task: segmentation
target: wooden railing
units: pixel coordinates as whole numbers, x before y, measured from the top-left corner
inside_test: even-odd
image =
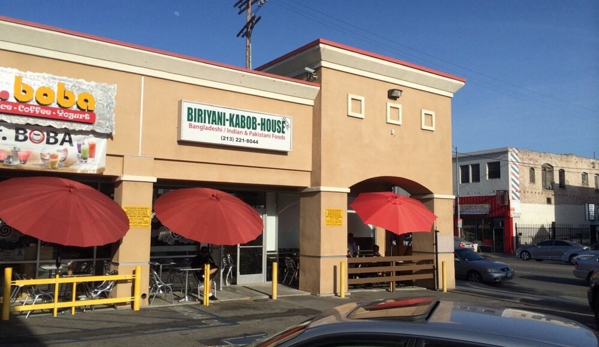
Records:
[[[390,290],[394,291],[397,282],[401,282],[418,280],[435,279],[435,272],[434,259],[433,255],[410,255],[408,256],[368,257],[348,258],[348,266],[347,273],[349,286],[384,283],[389,283]]]
[[[58,309],[67,308],[71,308],[71,314],[75,314],[75,307],[85,307],[101,305],[108,305],[120,303],[131,303],[133,310],[139,310],[141,294],[140,295],[141,266],[136,266],[134,274],[124,275],[110,275],[78,277],[59,277],[43,279],[34,279],[12,280],[12,268],[5,268],[2,309],[2,321],[7,321],[11,311],[15,312],[39,310],[52,310],[53,316],[57,316]],[[132,296],[120,297],[100,298],[85,300],[76,300],[77,285],[84,282],[92,284],[96,282],[109,281],[127,281],[132,282]],[[16,305],[11,305],[9,298],[13,287],[39,286],[40,285],[48,285],[53,288],[53,301],[38,304]],[[59,301],[59,287],[70,284],[72,296],[68,299]]]

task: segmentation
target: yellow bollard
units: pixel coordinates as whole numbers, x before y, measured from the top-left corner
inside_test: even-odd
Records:
[[[447,286],[446,269],[446,265],[445,261],[442,261],[442,270],[443,288],[443,292],[447,292]]]
[[[57,273],[55,274],[54,291],[54,299],[53,304],[54,302],[53,312],[53,316],[56,317],[57,317],[58,310],[57,306],[59,295],[59,283],[58,285],[59,274]],[[74,307],[72,310],[72,311],[74,315]]]
[[[345,262],[342,261],[340,264],[340,282],[339,280],[340,286],[340,296],[341,298],[345,298],[346,281],[345,268]]]
[[[277,298],[278,275],[278,264],[277,262],[273,262],[272,267],[272,300],[276,300]]]
[[[135,268],[134,290],[134,294],[133,309],[135,311],[139,311],[140,309],[141,284],[141,266],[137,265]]]
[[[2,321],[8,321],[10,313],[10,299],[6,299],[10,297],[11,290],[12,272],[12,268],[6,267],[4,273],[4,281],[3,292],[2,315]]]
[[[203,294],[204,292],[204,298],[203,302],[204,306],[209,306],[209,294],[211,289],[210,286],[210,263],[209,265],[208,263],[204,265],[204,289]]]

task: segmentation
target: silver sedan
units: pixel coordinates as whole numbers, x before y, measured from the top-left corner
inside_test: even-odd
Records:
[[[574,259],[574,267],[573,274],[575,277],[589,282],[592,275],[595,270],[599,270],[599,255],[594,256],[586,258],[578,258],[578,257]]]
[[[595,243],[585,250],[570,250],[565,252],[562,256],[562,261],[569,263],[574,264],[574,258],[579,257],[592,257],[595,255],[599,255],[599,243]]]
[[[565,240],[546,240],[533,245],[526,245],[519,247],[516,251],[516,256],[521,258],[523,260],[527,260],[534,259],[538,261],[547,260],[561,260],[564,253],[568,251],[577,250],[585,250],[589,248],[578,243]]]
[[[294,347],[317,346],[374,346],[379,347],[402,346],[503,346],[517,347],[582,346],[588,347],[599,346],[597,335],[590,328],[571,320],[543,313],[505,307],[485,306],[458,302],[440,301],[433,297],[420,297],[410,298],[400,297],[395,299],[383,299],[359,304],[349,303],[332,309],[270,337],[251,343],[251,347]]]
[[[514,275],[514,270],[508,265],[504,263],[489,260],[476,253],[472,249],[464,248],[454,250],[455,256],[455,262],[454,262],[456,278],[463,278],[473,282],[502,283],[500,282],[511,280]]]

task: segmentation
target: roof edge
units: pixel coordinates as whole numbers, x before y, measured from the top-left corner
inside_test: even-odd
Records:
[[[105,43],[162,55],[191,61],[195,62],[245,73],[253,74],[265,77],[311,86],[321,87],[319,83],[300,80],[283,76],[260,71],[253,69],[248,69],[240,67],[212,61],[195,57],[153,48],[111,39],[99,36],[88,34],[43,24],[16,19],[8,17],[0,16],[0,21],[16,24],[49,31]]]
[[[411,68],[461,82],[465,84],[466,79],[461,77],[428,68],[401,60],[363,50],[350,46],[319,38],[319,39],[313,41],[282,56],[271,61],[256,68],[256,70],[263,70],[278,63],[287,59],[292,56],[296,55],[301,52],[318,45],[322,44],[326,45],[371,57]]]

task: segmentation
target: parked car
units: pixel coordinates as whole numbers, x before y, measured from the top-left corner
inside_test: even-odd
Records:
[[[455,238],[454,236],[454,249],[463,248],[468,248],[472,249],[476,252],[478,252],[478,244],[473,242],[467,241],[464,239],[456,236]]]
[[[590,281],[591,276],[595,270],[599,270],[599,254],[589,258],[580,258],[578,257],[574,258],[574,268],[573,273],[576,278],[582,279],[586,281]]]
[[[516,256],[520,257],[522,260],[526,260],[534,259],[538,261],[547,260],[561,260],[563,254],[568,251],[579,251],[589,249],[587,247],[575,242],[564,240],[547,240],[531,245],[523,245],[516,250]]]
[[[555,316],[513,308],[494,307],[447,301],[440,301],[434,297],[404,298],[388,300],[382,299],[359,304],[350,303],[334,308],[279,333],[257,341],[249,345],[254,347],[357,346],[507,346],[513,347],[566,346],[599,346],[598,338],[595,332],[578,322]]]
[[[565,252],[562,256],[562,261],[569,263],[574,264],[574,258],[578,256],[580,256],[591,257],[595,255],[599,255],[599,243],[595,243],[589,247],[585,250],[570,250]]]
[[[512,279],[514,275],[514,270],[507,264],[490,260],[483,257],[479,254],[468,248],[459,248],[454,250],[455,257],[454,262],[456,278],[461,278],[466,279],[472,282],[478,282],[499,283]]]
[[[590,285],[587,294],[587,296],[590,307],[594,314],[595,318],[595,322],[598,329],[599,329],[599,271],[594,271],[589,281]]]

